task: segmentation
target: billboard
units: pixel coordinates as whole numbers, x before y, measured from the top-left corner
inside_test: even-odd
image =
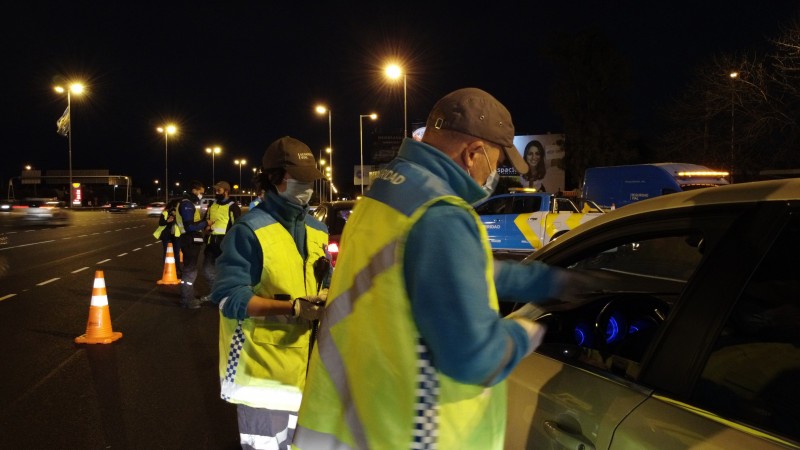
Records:
[[[527,174],[519,174],[519,179],[523,187],[532,187],[540,191],[553,193],[565,190],[565,174],[562,163],[565,153],[564,145],[565,139],[565,134],[547,134],[543,135],[529,135],[515,136],[514,145],[521,154],[530,168]]]

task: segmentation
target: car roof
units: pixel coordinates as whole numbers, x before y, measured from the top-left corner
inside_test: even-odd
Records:
[[[635,202],[616,209],[580,225],[574,229],[586,230],[602,226],[611,221],[615,221],[653,211],[665,211],[691,207],[701,207],[719,205],[741,204],[743,205],[766,201],[787,201],[800,199],[800,178],[741,183],[730,185],[704,188],[688,191],[673,193]],[[568,233],[562,240],[567,240],[574,233]]]

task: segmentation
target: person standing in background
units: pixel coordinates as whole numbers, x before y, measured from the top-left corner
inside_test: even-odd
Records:
[[[181,234],[180,239],[181,249],[183,253],[182,273],[180,285],[181,297],[181,307],[189,309],[196,309],[201,307],[201,300],[195,296],[194,283],[197,277],[197,267],[200,254],[204,241],[204,231],[208,225],[212,227],[214,223],[201,218],[200,209],[200,201],[204,193],[204,185],[198,181],[191,181],[190,190],[179,202],[176,220]]]
[[[215,278],[215,264],[217,259],[221,253],[221,243],[227,232],[241,215],[241,210],[238,204],[230,198],[229,194],[231,188],[229,183],[225,181],[219,181],[214,185],[215,197],[214,203],[209,206],[206,212],[206,219],[210,224],[205,231],[207,232],[205,249],[203,255],[203,272],[210,287],[212,286]],[[210,301],[210,294],[200,298],[202,302]]]
[[[168,244],[172,243],[174,255],[177,263],[180,259],[180,229],[176,224],[176,210],[179,200],[174,198],[167,204],[159,217],[159,225],[153,234],[154,237],[161,240],[163,246],[162,261],[166,260],[166,255]],[[176,273],[179,279],[181,276],[181,265],[179,261],[176,265]]]

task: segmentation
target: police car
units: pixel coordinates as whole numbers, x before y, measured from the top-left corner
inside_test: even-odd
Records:
[[[497,253],[518,253],[523,255],[539,249],[544,245],[580,224],[602,215],[604,211],[593,202],[576,198],[569,198],[525,188],[512,188],[509,193],[493,196],[474,206],[487,230],[492,249]]]

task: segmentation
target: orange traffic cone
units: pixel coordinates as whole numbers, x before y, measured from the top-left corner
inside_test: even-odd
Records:
[[[88,321],[85,334],[75,338],[76,344],[95,344],[99,343],[106,344],[116,341],[122,337],[122,333],[113,331],[111,323],[103,271],[98,269],[95,275]]]
[[[175,285],[180,284],[180,280],[177,277],[174,253],[172,243],[170,242],[167,247],[165,262],[162,278],[161,280],[157,280],[157,284],[164,285]]]

